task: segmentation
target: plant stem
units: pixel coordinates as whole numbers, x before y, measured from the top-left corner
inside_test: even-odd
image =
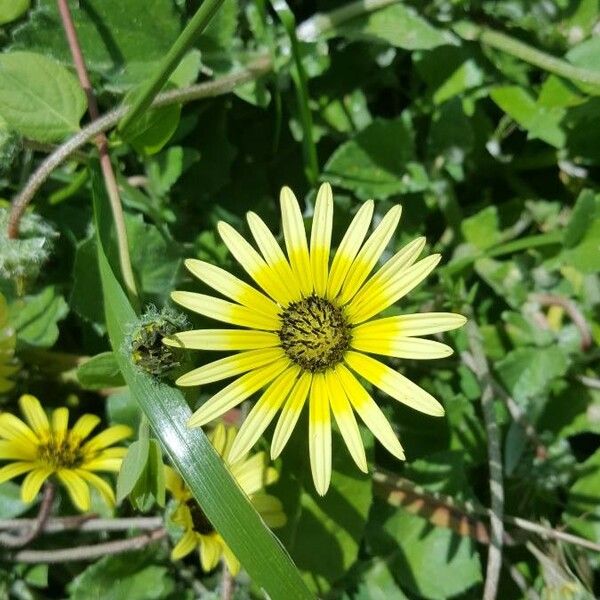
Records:
[[[68,548],[45,550],[22,550],[9,557],[15,562],[28,563],[56,563],[85,561],[94,560],[101,557],[140,549],[167,536],[167,529],[161,528],[135,537],[91,545],[85,545]]]
[[[108,139],[102,131],[95,138],[95,142],[98,149],[100,163],[104,181],[112,212],[115,229],[121,273],[126,290],[130,300],[134,306],[139,303],[138,294],[130,257],[127,234],[121,200],[115,175],[108,150]],[[100,117],[97,101],[87,71],[83,55],[67,0],[57,0],[58,8],[80,84],[87,98],[88,111],[93,122]]]
[[[126,113],[128,107],[117,107],[91,123],[58,147],[41,163],[22,189],[13,199],[8,224],[8,236],[13,239],[18,237],[20,219],[36,193],[52,172],[74,153],[102,132],[112,129]],[[152,103],[153,108],[218,96],[231,92],[237,86],[252,80],[272,70],[272,62],[270,57],[263,56],[258,58],[238,72],[207,82],[159,94]]]
[[[185,54],[193,44],[199,35],[206,27],[224,0],[204,0],[192,18],[167,53],[154,76],[146,82],[134,97],[133,101],[118,126],[118,131],[123,131],[128,127],[151,105],[154,98],[160,91]]]
[[[95,531],[105,532],[110,531],[125,531],[130,529],[151,530],[160,528],[164,520],[160,517],[109,518],[105,519],[95,517],[92,513],[74,516],[51,518],[47,519],[42,529],[44,534],[62,532],[70,530],[74,530],[90,532]],[[39,519],[24,519],[0,519],[0,530],[13,530],[30,529]]]
[[[484,600],[494,600],[497,595],[500,571],[502,566],[502,549],[504,538],[504,493],[500,434],[495,414],[494,401],[494,389],[493,382],[483,346],[481,334],[471,310],[469,321],[466,326],[466,332],[473,363],[472,368],[479,380],[482,388],[481,401],[487,436],[490,493],[491,497],[490,526],[490,543],[483,597]]]

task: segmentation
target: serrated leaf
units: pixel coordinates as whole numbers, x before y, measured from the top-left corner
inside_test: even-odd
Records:
[[[79,367],[76,373],[77,378],[82,387],[89,389],[98,389],[123,386],[125,383],[120,372],[117,362],[112,352],[105,352],[92,357]]]
[[[42,142],[59,141],[69,134],[79,130],[79,122],[86,109],[86,98],[77,80],[69,71],[52,59],[40,54],[29,52],[13,52],[0,54],[0,113],[8,125],[17,132],[34,140]]]
[[[329,159],[324,169],[324,178],[333,184],[352,190],[355,194],[364,199],[372,198],[383,199],[396,194],[418,191],[426,188],[428,184],[427,176],[422,166],[414,161],[415,153],[412,132],[404,117],[391,120],[377,119],[349,141],[339,146]]]

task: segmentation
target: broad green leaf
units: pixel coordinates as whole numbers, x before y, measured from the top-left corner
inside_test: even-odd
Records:
[[[146,600],[161,600],[168,597],[174,589],[174,582],[170,576],[166,567],[152,564],[152,550],[132,552],[125,555],[106,556],[88,567],[69,583],[70,600]]]
[[[563,148],[566,138],[561,122],[565,114],[564,108],[558,107],[547,107],[538,104],[527,90],[518,86],[500,86],[491,90],[490,96],[497,105],[527,131],[530,138],[535,139],[540,139],[557,148]]]
[[[248,572],[251,578],[273,598],[300,599],[312,597],[287,553],[246,498],[201,429],[187,429],[186,424],[191,412],[181,392],[144,374],[134,367],[130,359],[119,352],[117,356],[121,371],[130,388],[132,396],[136,399],[174,466],[181,474],[205,513]],[[94,169],[93,178],[94,201],[98,238],[98,255],[109,335],[113,348],[121,349],[124,339],[124,327],[135,320],[136,316],[108,261],[104,247],[111,225],[106,198],[98,171]]]
[[[37,141],[46,142],[58,141],[79,129],[79,122],[86,109],[86,100],[77,80],[66,68],[44,55],[30,52],[12,52],[0,54],[0,114],[11,128],[21,134]]]
[[[375,558],[371,563],[362,565],[356,572],[357,585],[355,590],[348,592],[342,596],[342,600],[409,600],[400,587],[398,582],[396,581],[393,569],[394,557],[389,557],[385,559]]]
[[[65,317],[68,312],[68,307],[64,299],[53,286],[49,286],[36,295],[16,300],[10,307],[11,321],[17,332],[17,347],[30,346],[48,348],[54,345],[58,338],[59,333],[57,322]]]
[[[502,238],[499,228],[499,222],[497,206],[489,206],[471,217],[464,220],[461,225],[461,229],[466,241],[480,250],[484,250],[500,242]]]
[[[130,499],[133,507],[142,512],[146,512],[150,510],[155,503],[164,508],[165,502],[165,481],[164,466],[162,458],[162,452],[157,441],[150,438],[147,459],[143,469],[130,493]]]
[[[28,511],[31,507],[31,503],[23,503],[21,500],[21,486],[16,483],[11,481],[8,481],[0,484],[0,518],[4,519],[8,519],[17,517]]]
[[[140,410],[136,402],[132,399],[128,389],[125,388],[110,395],[107,399],[106,408],[107,418],[111,424],[124,424],[129,425],[132,429],[137,430],[140,424]]]
[[[580,475],[569,490],[568,503],[564,515],[564,520],[574,532],[587,538],[600,543],[600,450],[597,450],[593,455],[580,465]]]
[[[97,389],[115,387],[126,385],[120,373],[116,358],[112,352],[104,352],[89,359],[78,368],[76,374],[79,383],[86,389]]]
[[[86,64],[91,73],[101,75],[112,89],[122,91],[142,81],[152,73],[181,31],[181,17],[175,3],[170,0],[89,0],[85,2],[71,3],[70,7]],[[40,0],[35,9],[30,12],[28,21],[14,33],[14,48],[33,50],[52,56],[67,65],[72,65],[72,60],[56,5],[55,0]]]
[[[77,243],[73,271],[73,283],[69,300],[69,304],[72,310],[85,320],[93,324],[99,332],[105,332],[103,301],[97,292],[100,282],[97,259],[95,238],[91,237]]]
[[[427,520],[404,511],[376,503],[372,512],[372,524],[368,530],[368,543],[372,552],[389,557],[390,567],[401,586],[412,595],[432,600],[444,600],[460,594],[482,582],[481,565],[474,541],[469,538],[459,536],[450,529],[432,526]]]
[[[338,147],[327,162],[324,169],[324,178],[333,184],[350,190],[363,199],[373,198],[382,199],[397,194],[424,190],[428,184],[427,176],[421,164],[414,161],[415,157],[413,134],[405,118],[401,117],[393,120],[376,120],[350,140]]]
[[[595,273],[600,271],[600,195],[595,195],[589,190],[581,193],[577,200],[570,220],[565,231],[563,240],[566,247],[561,254],[562,261],[584,273]]]
[[[160,151],[171,138],[178,126],[181,109],[181,105],[176,104],[155,109],[148,110],[127,129],[121,132],[121,137],[135,149],[139,153],[145,155],[153,155]]]
[[[429,49],[444,45],[459,43],[452,33],[435,28],[412,8],[401,4],[394,4],[387,7],[350,20],[330,31],[334,35],[339,35],[356,40],[373,39],[391,44],[396,47],[408,50]]]
[[[120,502],[131,493],[142,475],[148,461],[150,448],[149,439],[146,435],[141,437],[130,445],[125,456],[117,478],[116,493],[117,501]]]
[[[15,20],[22,16],[29,8],[30,4],[30,0],[0,0],[0,25],[6,24]]]

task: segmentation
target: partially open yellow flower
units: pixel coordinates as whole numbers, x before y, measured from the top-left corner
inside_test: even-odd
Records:
[[[180,476],[171,467],[166,467],[166,487],[178,502],[171,520],[184,528],[184,534],[172,551],[171,557],[174,561],[183,558],[195,549],[198,549],[201,565],[204,571],[209,571],[216,567],[222,556],[231,572],[234,576],[239,570],[240,565],[238,560],[209,521]],[[267,456],[263,451],[228,465],[232,475],[268,526],[275,528],[285,525],[286,518],[279,500],[263,492],[263,488],[278,479],[278,473],[274,468],[267,466]],[[219,455],[225,458],[228,454],[235,439],[236,429],[219,424],[208,436]]]
[[[266,388],[242,425],[228,459],[234,462],[252,447],[281,409],[272,441],[271,454],[275,459],[286,445],[308,397],[309,409],[309,449],[314,484],[319,494],[326,494],[331,478],[331,412],[350,453],[360,470],[367,472],[366,456],[354,414],[355,411],[378,439],[395,456],[403,460],[405,453],[385,416],[358,379],[357,375],[406,405],[433,416],[442,416],[445,410],[429,393],[369,354],[412,359],[432,359],[450,356],[452,349],[443,343],[419,337],[458,328],[466,322],[463,316],[450,313],[421,313],[372,319],[418,286],[441,260],[438,254],[417,260],[425,245],[425,238],[413,240],[372,273],[396,229],[402,212],[399,204],[387,212],[367,238],[374,207],[372,200],[361,205],[330,263],[333,211],[331,186],[323,184],[318,192],[309,243],[298,203],[290,189],[282,188],[281,207],[287,257],[264,222],[252,211],[246,218],[258,251],[230,226],[222,221],[217,227],[226,246],[262,292],[221,269],[200,260],[186,260],[186,266],[197,278],[234,302],[181,290],[171,294],[174,301],[202,315],[241,327],[237,329],[209,329],[181,332],[164,342],[192,349],[242,352],[199,367],[177,379],[181,386],[199,385],[239,376],[200,407],[188,421],[191,427],[207,424],[264,387]]]
[[[68,428],[69,411],[64,407],[54,409],[50,422],[39,401],[31,395],[23,395],[18,402],[27,423],[10,413],[0,413],[0,460],[14,461],[0,469],[0,483],[26,473],[21,488],[22,502],[33,502],[43,483],[53,474],[66,489],[73,503],[80,511],[87,511],[90,507],[90,485],[97,489],[107,504],[114,505],[115,497],[112,487],[94,472],[118,472],[126,451],[125,447],[109,447],[132,434],[131,428],[124,425],[112,426],[90,439],[85,441],[101,420],[97,415],[85,414],[78,419],[71,429]]]

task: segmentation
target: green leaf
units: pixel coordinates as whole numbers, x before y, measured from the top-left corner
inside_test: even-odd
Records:
[[[600,196],[588,190],[584,190],[579,196],[576,203],[570,220],[565,230],[563,241],[566,248],[560,255],[564,263],[574,267],[583,273],[595,273],[600,271],[600,226]]]
[[[132,429],[137,430],[140,424],[140,410],[136,402],[132,399],[128,389],[126,388],[110,395],[107,400],[106,409],[108,419],[111,424],[124,424],[129,425]]]
[[[125,130],[121,131],[121,137],[135,149],[139,153],[145,155],[153,155],[160,151],[170,139],[175,132],[178,126],[181,110],[179,103],[157,109],[148,110],[129,127]]]
[[[30,346],[48,348],[54,345],[58,338],[59,333],[57,322],[65,317],[68,312],[68,307],[63,297],[57,293],[56,288],[52,286],[48,286],[38,294],[34,296],[28,296],[23,299],[16,300],[10,307],[10,319],[17,332],[17,347]]]
[[[480,250],[488,248],[500,242],[502,238],[499,228],[498,210],[496,206],[489,206],[475,215],[464,220],[461,225],[461,230],[467,242],[468,242]]]
[[[140,436],[140,439],[134,442],[130,445],[124,458],[117,478],[116,493],[117,501],[120,502],[131,493],[142,475],[148,461],[150,444],[147,436]]]
[[[393,509],[384,505],[376,505],[372,513],[374,522],[368,531],[368,539],[371,550],[379,554],[389,555],[390,568],[404,589],[414,595],[431,600],[445,600],[464,592],[482,581],[481,565],[474,541],[469,538],[459,536],[450,529],[434,527],[424,519],[399,509]]]
[[[356,592],[342,596],[343,600],[409,600],[400,587],[395,578],[393,567],[393,561],[388,559],[376,559],[367,565],[363,565],[356,575],[357,583]]]
[[[569,490],[568,502],[564,517],[565,521],[575,533],[592,540],[600,543],[600,450],[598,450],[580,466],[580,475]]]
[[[299,599],[312,597],[283,547],[269,530],[238,486],[201,429],[189,429],[185,424],[192,414],[180,391],[153,379],[136,369],[129,358],[118,352],[117,356],[120,368],[133,396],[139,404],[173,464],[183,477],[202,509],[256,583],[274,598]],[[113,348],[121,349],[124,339],[123,326],[134,321],[136,316],[107,259],[104,244],[112,225],[108,213],[108,204],[98,171],[96,168],[93,174],[94,205],[97,229],[99,233],[98,254],[108,331]]]
[[[130,499],[133,507],[142,512],[147,512],[152,508],[155,502],[160,506],[164,507],[165,503],[165,479],[164,468],[160,446],[156,440],[150,438],[148,451],[147,460],[133,488],[130,493]]]
[[[373,198],[384,199],[390,196],[402,193],[421,191],[428,186],[428,178],[421,164],[413,162],[415,155],[413,136],[410,126],[404,116],[393,120],[376,120],[350,140],[337,148],[324,167],[324,177],[334,185],[338,185],[352,191],[363,199]]]
[[[527,90],[518,86],[500,86],[495,88],[490,92],[490,96],[496,104],[522,127],[527,130],[530,138],[535,139],[540,139],[557,148],[562,148],[565,144],[566,136],[564,131],[560,124],[566,112],[560,107],[548,107],[539,105]]]
[[[456,38],[452,33],[435,28],[412,8],[401,4],[394,4],[383,9],[367,13],[363,16],[357,17],[346,22],[331,31],[332,35],[339,35],[354,40],[376,40],[386,42],[396,47],[408,50],[429,49],[444,45],[454,44],[458,43]]]
[[[76,375],[79,382],[85,389],[98,389],[114,387],[126,385],[121,374],[115,357],[112,352],[104,352],[91,358],[81,365],[77,370]]]
[[[28,511],[31,507],[31,503],[25,503],[21,501],[21,487],[17,484],[11,481],[7,481],[7,482],[0,484],[0,518],[7,519],[17,517]]]
[[[79,130],[79,122],[86,109],[86,99],[76,78],[62,66],[47,56],[30,52],[14,52],[0,54],[0,113],[8,125],[20,134],[41,142],[59,141],[69,134]]]
[[[28,10],[30,5],[30,0],[0,0],[0,25],[2,25],[16,20]]]
[[[125,560],[122,555],[106,556],[88,567],[69,584],[70,600],[139,600],[161,600],[168,597],[174,591],[174,582],[169,575],[167,567],[153,565],[151,550],[127,553]]]
[[[152,73],[181,30],[181,18],[175,3],[170,0],[88,0],[69,4],[86,64],[91,73],[101,75],[113,90],[122,91],[142,81]],[[33,50],[52,56],[67,65],[72,65],[72,59],[55,0],[40,0],[35,9],[30,12],[28,21],[14,33],[14,48]]]

